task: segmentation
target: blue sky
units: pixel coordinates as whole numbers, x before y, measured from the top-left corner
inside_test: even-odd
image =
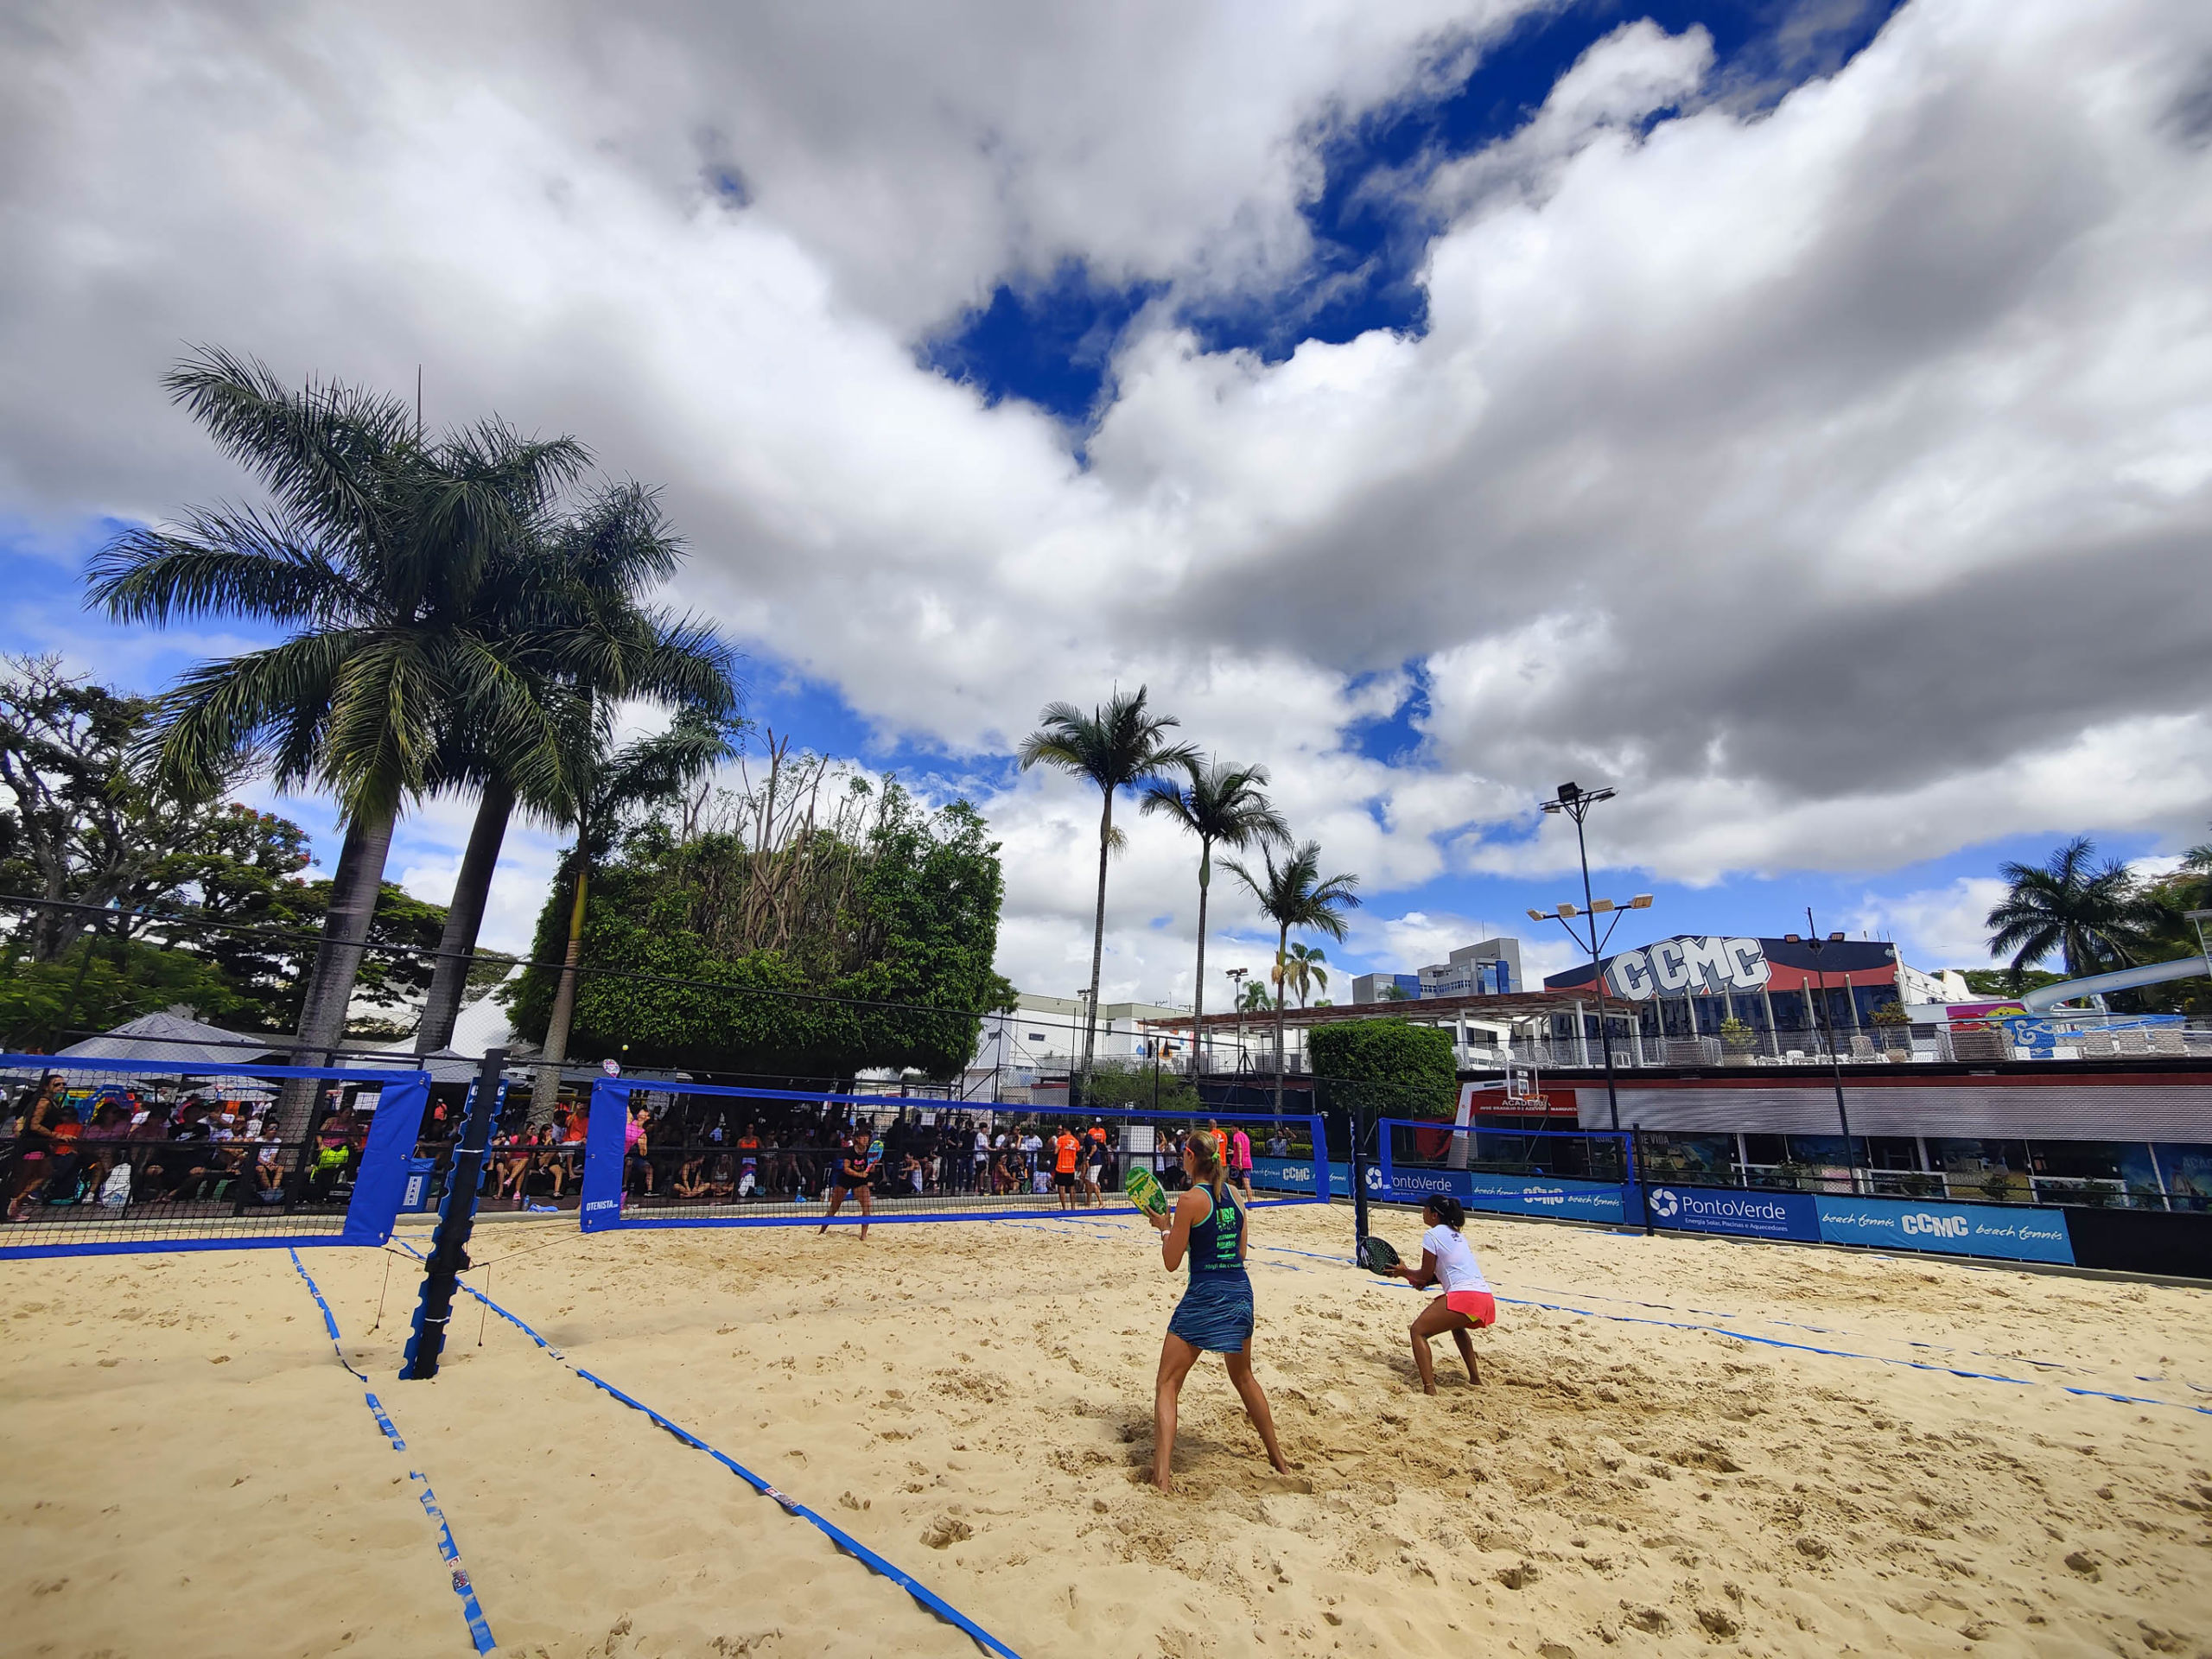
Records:
[[[1562,779],[1620,788],[1591,824],[1600,891],[1655,893],[1649,933],[1839,928],[1895,936],[1924,965],[1972,961],[1997,866],[2087,831],[2116,857],[2171,855],[2212,819],[2212,630],[2189,594],[2212,521],[2199,222],[2212,190],[2212,27],[2199,10],[1770,0],[1753,4],[1325,3],[1262,29],[1226,10],[1142,6],[941,23],[862,0],[705,21],[671,0],[614,22],[575,0],[552,29],[494,0],[430,46],[404,18],[309,3],[281,38],[185,20],[156,54],[77,19],[42,42],[9,204],[19,239],[0,413],[0,545],[13,585],[0,639],[151,690],[197,656],[257,644],[250,632],[118,632],[79,608],[75,572],[110,525],[239,493],[242,482],[157,391],[183,343],[215,340],[298,372],[406,386],[424,365],[433,424],[488,413],[586,438],[606,471],[658,483],[692,554],[671,598],[716,620],[746,655],[749,713],[805,745],[983,806],[1007,848],[1002,969],[1031,988],[1070,990],[1087,969],[1096,801],[1008,758],[1043,704],[1141,683],[1210,752],[1268,765],[1282,809],[1369,896],[1339,963],[1405,969],[1499,926],[1560,965],[1522,912],[1576,894],[1571,845],[1535,806]],[[1109,911],[1108,995],[1186,999],[1194,922],[1189,849],[1128,810]],[[488,924],[493,944],[522,943],[557,849],[532,830],[516,836]],[[468,809],[440,803],[404,828],[393,874],[442,899]],[[1214,968],[1261,962],[1250,909],[1217,886]],[[328,106],[316,65],[340,63],[348,97]],[[287,805],[328,847],[323,807]]]

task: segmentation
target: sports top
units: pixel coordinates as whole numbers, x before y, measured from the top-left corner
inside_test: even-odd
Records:
[[[1190,1271],[1193,1275],[1245,1270],[1238,1247],[1243,1217],[1231,1190],[1224,1184],[1221,1202],[1214,1204],[1212,1188],[1203,1186],[1194,1189],[1205,1194],[1211,1206],[1205,1217],[1191,1227],[1187,1255]]]
[[[1063,1132],[1055,1141],[1055,1171],[1060,1173],[1072,1173],[1076,1170],[1080,1147],[1074,1136]]]
[[[1488,1292],[1491,1288],[1472,1252],[1459,1232],[1440,1224],[1423,1235],[1423,1248],[1434,1255],[1440,1287],[1447,1294],[1460,1292]]]

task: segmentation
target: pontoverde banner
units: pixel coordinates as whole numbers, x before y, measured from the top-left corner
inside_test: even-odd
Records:
[[[1418,1203],[1430,1194],[1446,1193],[1459,1198],[1468,1208],[1596,1222],[1618,1222],[1626,1218],[1622,1185],[1530,1176],[1526,1177],[1446,1169],[1395,1167],[1388,1174],[1377,1166],[1368,1170],[1373,1196],[1398,1203]]]
[[[2056,1208],[1930,1203],[1906,1200],[1822,1196],[1816,1198],[1821,1237],[1830,1243],[2073,1264],[2074,1257],[2063,1212]]]
[[[1821,1237],[1818,1214],[1810,1195],[1656,1185],[1648,1191],[1647,1201],[1651,1219],[1660,1228],[1769,1239],[1814,1242]]]

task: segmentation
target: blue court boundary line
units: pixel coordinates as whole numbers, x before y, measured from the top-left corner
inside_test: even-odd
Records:
[[[497,1647],[460,1555],[448,1523],[424,1474],[410,1467],[410,1478],[419,1484],[418,1499],[435,1529],[440,1554],[451,1570],[451,1586],[460,1599],[474,1649],[480,1655],[493,1651]],[[321,1311],[326,1329],[340,1363],[364,1385],[365,1402],[393,1450],[405,1457],[407,1446],[369,1383],[369,1378],[346,1359],[342,1351],[340,1332],[329,1306],[296,1250],[291,1252],[292,1262]]]
[[[461,1280],[457,1287],[528,1336],[542,1351],[588,1383],[634,1410],[688,1446],[706,1453],[763,1496],[772,1499],[788,1514],[808,1522],[861,1564],[903,1589],[920,1605],[970,1637],[988,1651],[1008,1659],[1020,1659],[1014,1650],[910,1575],[835,1524],[677,1424],[575,1363],[519,1318]],[[402,1247],[420,1256],[412,1245],[400,1240]]]

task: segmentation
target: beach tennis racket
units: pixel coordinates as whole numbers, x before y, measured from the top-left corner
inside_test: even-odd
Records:
[[[1392,1244],[1380,1236],[1371,1235],[1360,1242],[1357,1253],[1360,1264],[1372,1274],[1386,1276],[1401,1265],[1401,1259]]]
[[[1154,1214],[1165,1213],[1170,1206],[1163,1188],[1151,1172],[1141,1166],[1131,1166],[1123,1182],[1125,1193],[1140,1208]]]
[[[868,1160],[871,1165],[879,1164],[882,1161],[885,1154],[885,1141],[880,1137],[872,1140],[868,1146]]]

